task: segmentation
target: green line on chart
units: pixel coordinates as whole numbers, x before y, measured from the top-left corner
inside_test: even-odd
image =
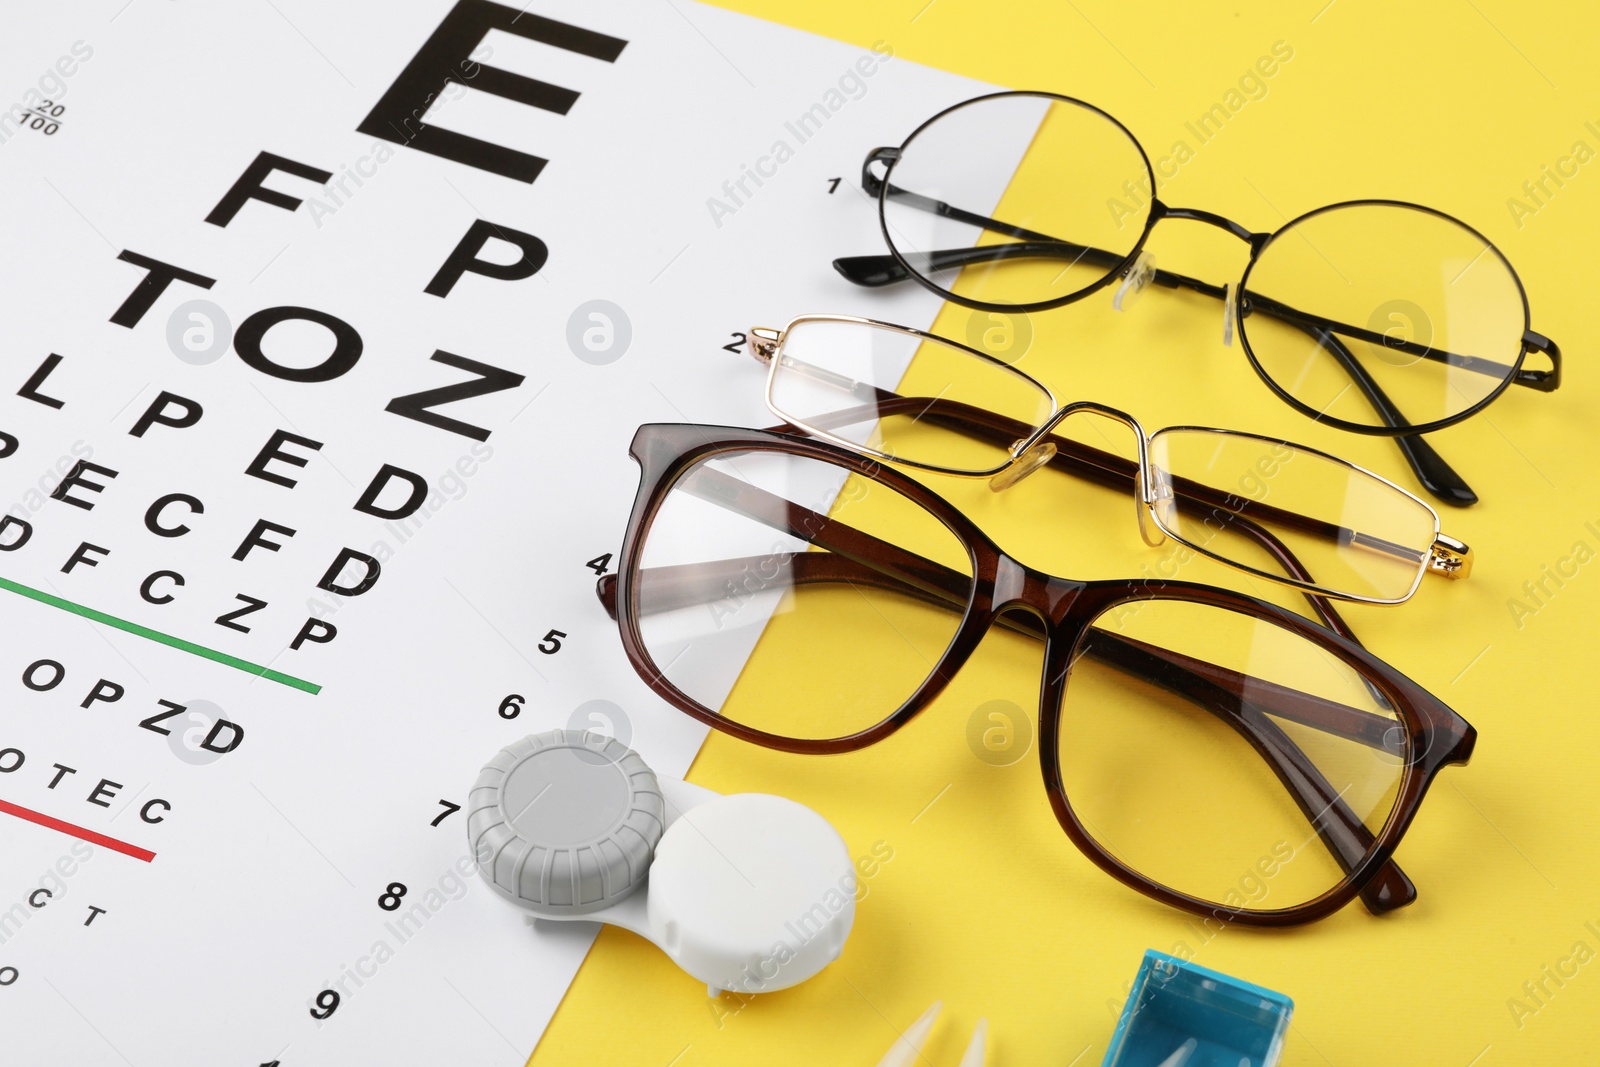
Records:
[[[141,625],[0,577],[0,587],[39,602],[168,646],[314,695],[320,692],[320,685],[242,659]]]

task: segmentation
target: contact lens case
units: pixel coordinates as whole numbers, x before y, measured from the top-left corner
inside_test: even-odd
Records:
[[[756,994],[786,988],[813,976],[840,955],[855,917],[856,871],[843,839],[823,817],[801,804],[768,794],[721,795],[700,786],[655,774],[637,753],[613,738],[585,730],[554,730],[524,738],[500,750],[482,769],[469,793],[467,835],[480,873],[496,894],[526,911],[530,920],[603,922],[622,927],[652,942],[716,996],[724,989]]]

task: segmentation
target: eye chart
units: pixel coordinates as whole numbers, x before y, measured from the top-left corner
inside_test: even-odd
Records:
[[[119,1],[29,7],[0,43],[11,106],[0,120],[0,247],[5,248],[0,414],[0,1046],[12,1064],[523,1063],[589,946],[589,929],[531,930],[475,876],[459,808],[482,761],[525,733],[569,725],[611,731],[668,775],[685,771],[703,731],[650,696],[628,667],[592,586],[610,568],[637,479],[625,447],[637,423],[654,420],[766,425],[760,370],[742,354],[742,332],[805,312],[859,310],[828,260],[877,248],[874,209],[858,188],[864,152],[980,87],[894,58],[892,46],[851,47],[682,0],[506,6],[482,0],[320,4]],[[882,317],[926,325],[937,302],[909,288],[871,300]]]

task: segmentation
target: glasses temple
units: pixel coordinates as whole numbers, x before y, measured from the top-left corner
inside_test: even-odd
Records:
[[[1099,630],[1086,651],[1092,657],[1190,700],[1240,732],[1272,768],[1347,874],[1368,854],[1375,838],[1301,750],[1266,715],[1291,721],[1391,753],[1394,720],[1268,682],[1255,680],[1206,662]],[[742,587],[745,592],[821,583],[841,583],[879,588],[964,612],[970,579],[958,572],[740,480],[702,467],[678,483],[678,488],[827,551],[791,553],[774,568],[772,556],[648,568],[649,588],[638,608],[644,615],[707,602],[707,591]],[[1374,913],[1394,909],[1415,899],[1416,889],[1391,859],[1361,890],[1364,902]],[[1003,626],[1044,640],[1045,624],[1035,616],[1009,613],[1000,620]],[[602,577],[596,592],[613,619],[618,613],[616,575]]]
[[[1225,528],[1258,544],[1295,582],[1313,586],[1316,581],[1287,545],[1254,520],[1268,521],[1336,544],[1345,541],[1422,565],[1417,551],[1322,520],[1215,490],[1189,479],[1173,478],[1170,485],[1177,496],[1207,509]],[[870,387],[878,396],[868,404],[808,421],[821,431],[854,424],[868,418],[907,416],[1005,449],[1032,435],[1036,428],[985,408],[943,398],[905,397]],[[1139,468],[1136,462],[1051,433],[1034,445],[1051,444],[1056,452],[1043,465],[1104,486],[1132,491]],[[1329,628],[1354,641],[1357,637],[1325,597],[1304,590],[1309,606]]]
[[[820,430],[829,431],[885,417],[908,416],[913,420],[953,430],[1008,452],[1016,442],[1029,438],[1038,428],[989,409],[941,397],[909,397],[867,384],[785,354],[778,355],[781,366],[841,390],[864,402],[862,406],[809,417],[805,425]],[[1134,461],[1050,433],[1037,443],[1050,443],[1063,458],[1058,467],[1110,487],[1130,487],[1140,469]],[[1196,502],[1227,508],[1235,516],[1246,507],[1280,523],[1335,542],[1347,528],[1219,491],[1187,479],[1178,479],[1178,494]],[[1382,541],[1403,559],[1417,555],[1414,551]],[[804,426],[786,424],[772,428],[780,432],[804,431]]]
[[[1100,632],[1093,634],[1084,653],[1199,705],[1233,727],[1271,767],[1345,873],[1350,874],[1370,850],[1376,838],[1327,778],[1269,715],[1293,721],[1392,752],[1388,739],[1394,721],[1257,679],[1247,680],[1239,673],[1165,649]],[[1364,904],[1375,914],[1393,910],[1416,899],[1415,887],[1391,859],[1360,889]],[[1315,722],[1293,710],[1307,700],[1322,706]],[[1327,722],[1345,718],[1351,730],[1360,729],[1366,737],[1327,728]]]
[[[1479,499],[1470,486],[1420,434],[1395,436],[1393,440],[1419,481],[1431,495],[1454,506],[1469,506]],[[1352,381],[1385,425],[1396,428],[1408,426],[1409,422],[1367,369],[1333,332],[1290,320],[1289,323],[1311,336],[1334,360]]]

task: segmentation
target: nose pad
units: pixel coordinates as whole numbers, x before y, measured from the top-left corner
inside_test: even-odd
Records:
[[[1113,298],[1113,309],[1120,311],[1127,311],[1152,280],[1156,271],[1156,259],[1150,251],[1144,250],[1125,271]]]
[[[1038,445],[1017,459],[1014,464],[992,477],[989,482],[991,490],[997,493],[1015,485],[1032,473],[1052,460],[1058,452],[1056,446],[1048,441]],[[1013,448],[1020,446],[1022,441],[1014,442]]]
[[[1229,282],[1226,287],[1224,302],[1223,345],[1231,348],[1237,329],[1237,316],[1238,294],[1236,282]]]
[[[1149,547],[1158,547],[1163,544],[1167,538],[1166,534],[1155,521],[1151,512],[1154,504],[1146,505],[1145,500],[1145,486],[1143,472],[1138,472],[1135,478],[1135,506],[1140,535]],[[1159,500],[1165,483],[1158,477],[1155,485],[1157,496],[1152,499]]]

